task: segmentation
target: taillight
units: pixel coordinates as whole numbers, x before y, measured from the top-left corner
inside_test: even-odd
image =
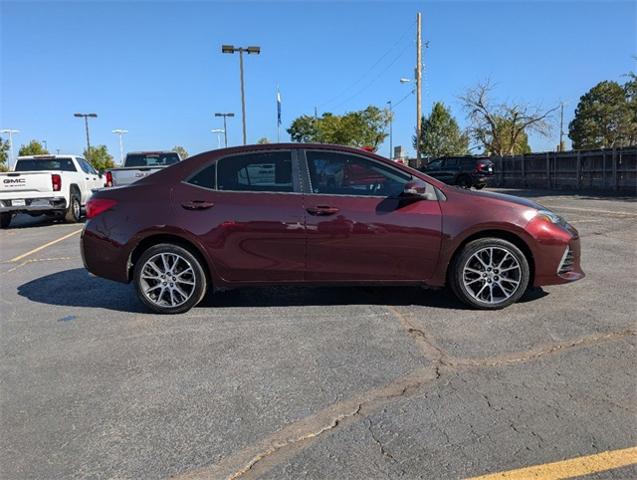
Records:
[[[62,182],[61,177],[59,174],[52,174],[51,176],[52,186],[52,190],[55,191],[61,191],[62,186]]]
[[[113,179],[112,172],[108,171],[107,171],[105,175],[106,180],[105,187],[112,187],[113,185]]]
[[[115,206],[118,202],[116,200],[104,198],[92,198],[87,201],[86,208],[86,217],[89,219],[93,218]]]

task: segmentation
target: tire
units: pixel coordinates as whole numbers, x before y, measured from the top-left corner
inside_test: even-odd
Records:
[[[527,259],[517,246],[505,240],[498,238],[481,238],[468,243],[455,257],[451,265],[448,280],[452,290],[459,300],[476,309],[495,310],[504,308],[516,302],[525,292],[529,283],[530,271]]]
[[[165,243],[156,245],[146,250],[135,264],[133,279],[138,297],[143,304],[152,311],[161,314],[176,314],[188,311],[200,302],[205,296],[207,289],[207,280],[205,272],[199,260],[188,250],[180,246]],[[179,278],[183,279],[180,283]]]
[[[64,214],[64,220],[68,223],[76,223],[80,221],[81,217],[81,204],[80,199],[78,194],[73,190],[70,195],[69,205]]]
[[[462,175],[458,177],[456,181],[456,185],[460,186],[461,188],[470,189],[472,185],[472,181],[470,177],[466,175]]]
[[[11,222],[13,215],[10,213],[4,212],[0,214],[0,228],[4,229],[8,228]]]
[[[479,190],[483,189],[486,185],[486,183],[479,183],[473,186],[478,190]]]

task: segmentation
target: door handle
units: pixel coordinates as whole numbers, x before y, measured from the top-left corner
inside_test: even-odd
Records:
[[[201,210],[208,209],[214,206],[214,203],[206,201],[196,200],[192,201],[185,202],[181,204],[184,209],[191,210]]]
[[[325,206],[316,206],[314,207],[308,207],[306,210],[309,214],[317,216],[325,216],[332,215],[338,212],[339,208],[335,207]]]

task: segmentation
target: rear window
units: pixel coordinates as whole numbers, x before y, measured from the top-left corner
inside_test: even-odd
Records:
[[[57,158],[53,159],[19,159],[16,164],[15,171],[46,171],[50,170],[67,171],[75,172],[77,170],[71,158]]]
[[[153,153],[127,154],[125,161],[125,167],[144,167],[165,166],[172,165],[179,162],[179,157],[177,153],[173,152],[169,152],[165,153]]]

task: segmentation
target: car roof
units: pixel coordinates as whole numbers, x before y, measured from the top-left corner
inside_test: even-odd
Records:
[[[42,154],[38,155],[17,156],[16,160],[26,159],[39,160],[48,160],[60,158],[68,158],[70,157],[77,158],[81,157],[79,155],[71,154]]]

